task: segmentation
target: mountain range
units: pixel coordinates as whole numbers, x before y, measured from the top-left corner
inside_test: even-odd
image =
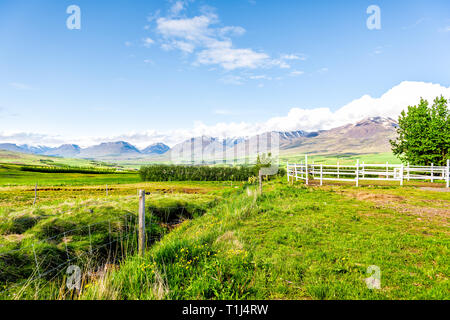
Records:
[[[389,140],[395,138],[396,134],[397,122],[390,118],[372,117],[358,122],[354,124],[350,124],[329,130],[323,130],[315,132],[296,131],[286,132],[274,132],[279,136],[280,148],[280,154],[305,154],[368,153],[389,152],[391,150]],[[163,143],[153,144],[141,150],[129,143],[123,141],[103,143],[86,148],[71,144],[66,144],[56,148],[41,146],[18,145],[10,143],[0,144],[0,149],[5,150],[31,154],[71,158],[112,160],[117,159],[149,159],[168,160],[168,156],[185,151],[198,152],[195,148],[200,148],[202,155],[206,155],[217,152],[217,150],[228,150],[227,152],[243,148],[242,144],[249,140],[241,137],[222,140],[211,137],[195,137],[178,144],[171,148]]]
[[[29,154],[52,156],[67,158],[82,158],[86,159],[107,158],[113,159],[116,158],[132,158],[146,156],[158,155],[163,154],[170,150],[168,146],[162,143],[158,143],[151,145],[144,149],[140,150],[134,146],[124,141],[119,141],[117,142],[112,142],[104,143],[86,148],[81,148],[80,146],[73,144],[66,144],[56,148],[41,146],[15,145],[17,144],[6,143],[0,144],[0,150],[4,150]]]

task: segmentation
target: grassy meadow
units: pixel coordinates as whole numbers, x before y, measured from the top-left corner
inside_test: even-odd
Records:
[[[213,208],[200,218],[184,222],[149,250],[145,257],[134,257],[123,262],[119,269],[108,274],[82,293],[81,299],[449,299],[449,232],[447,224],[450,194],[436,193],[406,188],[399,197],[395,188],[361,188],[345,187],[307,188],[302,185],[288,186],[280,180],[266,184],[264,194],[259,197],[253,187],[239,189],[220,205]],[[366,270],[371,265],[379,266],[382,273],[380,290],[369,290],[363,280],[368,277]],[[393,209],[388,200],[383,204],[376,199],[391,199],[398,196],[401,206]],[[364,193],[375,194],[374,198],[366,198],[360,194],[362,189]],[[424,209],[426,205],[430,207],[430,214]]]
[[[443,192],[442,185],[413,182],[402,187],[385,182],[375,185],[366,181],[359,189],[350,184],[327,183],[323,186],[288,185],[285,177],[265,182],[263,195],[258,194],[256,185],[246,182],[142,182],[137,172],[101,174],[26,172],[10,164],[0,166],[0,299],[339,299],[449,299],[450,256],[449,252],[450,238],[448,223],[450,212],[450,192]],[[151,193],[146,198],[147,252],[142,258],[136,254],[136,230],[139,188]],[[81,291],[67,289],[67,269],[68,264],[80,265],[82,275]],[[367,267],[377,265],[381,271],[381,290],[371,290],[366,287]],[[37,201],[33,206],[35,182],[39,185]],[[314,161],[327,161],[331,159],[325,157]]]

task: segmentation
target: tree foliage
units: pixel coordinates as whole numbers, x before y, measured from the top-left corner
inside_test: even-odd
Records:
[[[249,177],[257,175],[257,168],[253,166],[231,167],[220,167],[200,166],[166,165],[152,165],[141,167],[139,172],[142,180],[145,181],[152,181],[156,182],[165,181],[247,181]]]
[[[391,140],[392,149],[394,154],[404,162],[408,162],[414,165],[429,165],[432,163],[436,165],[445,165],[446,160],[450,158],[450,114],[447,100],[442,96],[435,99],[431,107],[428,102],[422,98],[417,106],[409,106],[407,112],[402,111],[399,120],[398,136],[396,140]]]

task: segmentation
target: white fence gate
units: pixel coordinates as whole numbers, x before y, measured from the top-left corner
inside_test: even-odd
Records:
[[[413,180],[422,180],[434,182],[445,182],[448,189],[450,186],[450,160],[447,160],[447,166],[417,166],[390,164],[367,164],[358,162],[354,165],[345,165],[338,162],[336,165],[308,164],[308,157],[305,155],[305,161],[299,164],[287,164],[287,175],[288,183],[292,177],[292,181],[304,180],[308,186],[310,179],[320,180],[320,186],[325,181],[350,181],[355,182],[358,187],[360,181],[368,180],[373,181],[379,180],[386,181],[396,181],[403,185],[404,180],[410,181]]]

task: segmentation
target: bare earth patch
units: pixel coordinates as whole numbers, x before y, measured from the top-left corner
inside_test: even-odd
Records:
[[[435,219],[441,220],[441,223],[448,224],[450,216],[450,204],[446,201],[442,200],[442,206],[438,207],[424,206],[419,206],[409,203],[407,195],[404,197],[387,193],[372,193],[365,191],[359,191],[349,190],[343,193],[343,194],[361,201],[369,201],[380,207],[387,209],[392,209],[400,213],[405,213],[403,214],[418,216],[418,220]],[[437,191],[434,189],[443,190],[439,188],[430,188],[430,191]],[[423,199],[422,201],[426,202],[430,200]]]
[[[443,188],[427,187],[423,187],[419,189],[422,190],[427,191],[440,192],[450,192],[450,188]]]

